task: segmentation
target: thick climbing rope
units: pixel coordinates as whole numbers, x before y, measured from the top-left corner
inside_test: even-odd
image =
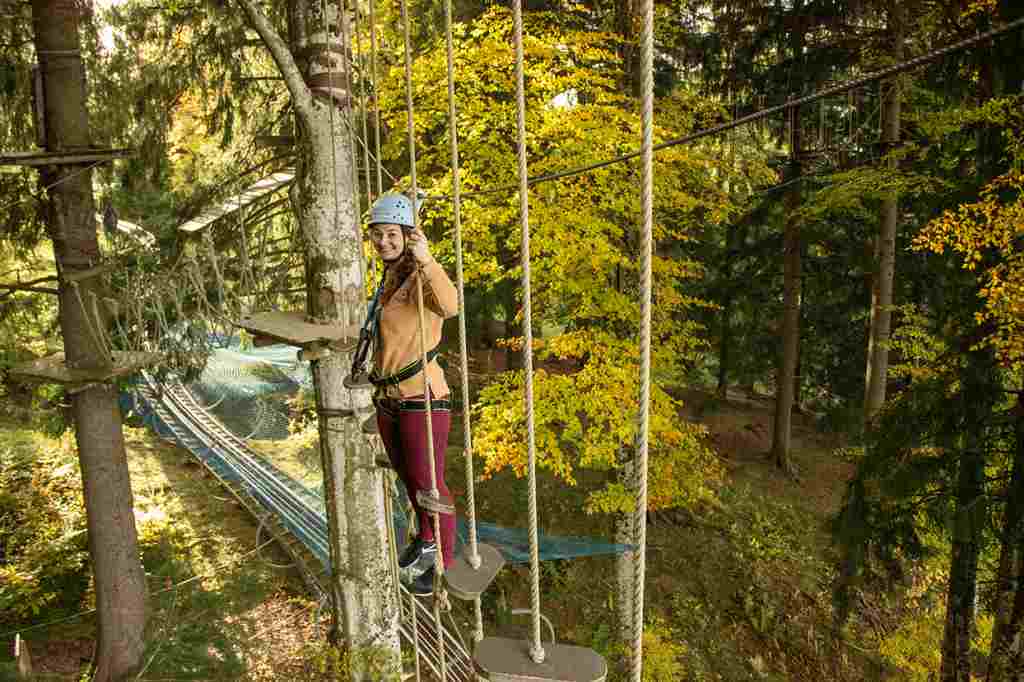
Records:
[[[519,186],[520,220],[522,237],[521,254],[523,300],[524,357],[524,374],[525,402],[528,442],[528,500],[531,585],[532,640],[530,651],[532,659],[538,664],[543,662],[546,654],[541,642],[541,634],[536,476],[536,443],[533,404],[533,343],[531,297],[529,208],[525,112],[524,60],[522,17],[522,0],[515,0],[513,4],[514,14],[515,65],[517,120],[517,147]]]
[[[360,37],[361,27],[360,18],[361,14],[358,1],[353,3],[354,23],[353,40],[355,60],[359,66],[360,112],[360,119],[362,131],[362,142],[364,173],[364,180],[367,203],[367,207],[371,206],[373,201],[373,187],[371,179],[371,175],[367,119],[367,93],[364,62],[365,58],[362,50]]]
[[[423,394],[425,409],[424,413],[431,486],[429,494],[436,503],[440,497],[437,485],[437,476],[432,414],[432,395],[428,373],[429,365],[427,354],[426,329],[423,294],[423,271],[420,267],[416,277],[416,288],[419,323],[419,337],[422,368]],[[410,171],[410,185],[414,230],[419,230],[419,216],[417,206],[419,202],[416,171],[415,125],[412,85],[411,29],[407,0],[401,0],[401,11],[403,27],[408,148]],[[443,540],[440,529],[440,515],[436,508],[430,512],[437,549],[434,556],[434,589],[433,612],[437,633],[443,632],[442,605],[447,603],[443,580],[444,571],[443,552]],[[442,682],[447,682],[448,676],[444,637],[439,636],[439,665]]]
[[[337,20],[341,26],[342,49],[345,55],[343,62],[343,74],[346,96],[346,100],[349,105],[347,114],[342,116],[342,120],[346,122],[346,128],[348,132],[350,175],[352,183],[352,198],[357,208],[356,212],[358,216],[359,194],[358,152],[357,148],[359,137],[350,116],[354,80],[352,70],[350,54],[354,54],[352,38],[348,18],[348,14],[345,10],[345,0],[337,0],[338,15]],[[360,258],[359,265],[363,267],[364,263]]]
[[[644,594],[645,574],[647,492],[651,358],[652,277],[653,231],[653,49],[654,21],[653,0],[643,0],[643,26],[641,40],[642,101],[641,184],[642,241],[641,256],[641,320],[640,341],[641,347],[638,446],[636,469],[637,482],[636,503],[633,526],[637,548],[634,552],[631,678],[634,682],[641,682],[643,666]]]
[[[445,0],[445,22],[449,128],[450,146],[450,164],[452,177],[453,214],[458,302],[459,336],[461,365],[461,387],[463,402],[462,417],[463,425],[465,476],[466,483],[469,532],[469,564],[478,571],[482,562],[478,552],[476,523],[472,441],[471,432],[469,378],[465,304],[462,234],[461,217],[461,187],[455,91],[455,74],[452,29],[452,0]],[[484,638],[480,596],[473,598],[474,616],[474,640],[479,641]]]
[[[374,141],[375,145],[376,177],[376,190],[378,196],[383,192],[381,154],[381,133],[379,103],[379,95],[377,61],[376,4],[376,0],[369,0],[369,13],[371,58],[372,98],[375,132]]]

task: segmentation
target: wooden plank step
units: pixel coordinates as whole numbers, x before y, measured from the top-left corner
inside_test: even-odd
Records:
[[[529,652],[531,643],[524,640],[495,637],[486,637],[476,645],[473,657],[475,669],[482,680],[490,682],[603,682],[607,675],[607,664],[601,656],[589,648],[551,643],[544,645],[545,659],[543,663],[535,663]]]
[[[497,549],[490,545],[478,542],[477,549],[481,562],[480,567],[476,569],[470,564],[468,555],[469,547],[465,547],[462,553],[456,557],[451,566],[445,569],[444,577],[449,591],[455,597],[465,600],[472,600],[478,597],[487,590],[505,563],[504,557]]]

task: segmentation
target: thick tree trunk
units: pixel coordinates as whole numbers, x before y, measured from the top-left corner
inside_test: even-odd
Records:
[[[801,200],[801,191],[798,186],[790,191],[786,201],[788,216],[784,230],[784,296],[779,358],[776,381],[776,400],[773,431],[772,455],[778,467],[792,474],[793,468],[790,459],[791,424],[800,329],[799,328],[801,301],[801,245],[800,222],[793,214],[798,210]],[[799,110],[794,108],[792,115],[791,163],[788,179],[796,179],[801,173],[799,156],[801,143],[800,139]]]
[[[898,227],[898,197],[893,194],[882,201],[879,232],[875,243],[874,264],[872,273],[871,316],[868,340],[864,418],[866,424],[870,422],[885,402],[888,364],[888,348],[891,325],[891,313],[895,260],[895,240]],[[900,129],[901,96],[898,78],[888,83],[888,91],[883,103],[883,119],[882,142],[886,152],[891,151],[899,140]],[[898,15],[898,4],[891,10],[890,27],[895,36],[892,55],[897,62],[903,60],[903,24]],[[896,161],[891,157],[887,163],[890,170],[896,170]]]
[[[310,320],[358,328],[366,311],[359,200],[354,191],[352,158],[346,121],[351,121],[351,100],[343,85],[348,51],[340,49],[342,32],[336,4],[291,2],[289,20],[292,43],[290,50],[250,0],[241,3],[284,76],[296,111],[298,138],[296,177],[291,198],[306,249],[307,310]],[[351,363],[350,353],[336,352],[311,364],[320,423],[320,441],[332,566],[328,587],[332,608],[331,641],[348,643],[353,681],[393,679],[400,673],[399,610],[389,558],[388,519],[385,515],[383,473],[375,464],[375,446],[361,434],[360,423],[372,412],[369,387],[349,390],[342,385]],[[310,48],[320,50],[298,65],[291,54],[310,54]],[[319,16],[324,7],[330,16]],[[321,88],[314,97],[312,88]]]
[[[138,548],[132,497],[116,389],[106,384],[77,392],[71,399],[82,478],[99,625],[93,681],[102,682],[125,680],[142,665],[146,611],[146,584]],[[60,0],[34,0],[32,4],[36,48],[43,75],[47,151],[88,147],[90,140],[86,107],[85,76],[80,52],[78,5]],[[45,169],[40,176],[48,188],[47,217],[57,268],[62,277],[98,264],[101,256],[97,239],[91,172],[83,166],[62,166]],[[95,342],[97,320],[90,320],[71,287],[63,284],[60,293],[60,323],[68,366],[84,368],[110,368],[110,356]],[[85,302],[94,284],[88,279],[79,284],[82,298]]]
[[[975,453],[965,453],[961,459],[957,498],[957,515],[955,520],[946,608],[946,619],[941,653],[940,682],[971,682],[971,638],[973,634],[977,583],[977,569],[980,550],[979,546],[983,520],[979,512],[984,507],[981,503],[983,491],[984,460]]]
[[[1010,484],[1006,492],[1007,505],[1005,510],[1001,553],[994,600],[995,604],[994,622],[986,682],[1019,682],[1024,679],[1024,398],[1019,398],[1015,411],[1015,445],[1013,467]]]
[[[956,487],[956,513],[953,528],[944,635],[941,649],[940,682],[971,682],[971,643],[975,625],[975,608],[977,593],[977,575],[980,547],[988,513],[985,494],[985,458],[979,433],[988,417],[992,405],[991,390],[994,380],[991,374],[991,358],[983,352],[972,351],[965,345],[963,351],[968,357],[961,378],[962,387],[959,407],[958,442],[949,449],[959,454],[959,470]]]

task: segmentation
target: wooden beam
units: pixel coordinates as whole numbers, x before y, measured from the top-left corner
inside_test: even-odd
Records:
[[[98,163],[103,163],[130,156],[135,152],[131,149],[83,149],[52,152],[41,151],[27,152],[12,152],[0,153],[0,166],[23,166],[36,167],[56,165],[68,165]]]

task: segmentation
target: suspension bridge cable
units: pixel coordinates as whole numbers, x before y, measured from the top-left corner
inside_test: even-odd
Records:
[[[652,152],[660,151],[685,144],[770,117],[791,108],[818,101],[830,96],[858,88],[875,81],[912,70],[985,41],[1024,27],[1024,18],[1013,21],[1003,26],[942,47],[915,58],[869,73],[864,76],[820,90],[814,93],[754,112],[745,116],[653,145]],[[527,182],[529,186],[583,174],[619,163],[639,158],[642,152],[636,151],[593,163],[560,171],[528,178]],[[519,186],[510,182],[509,184],[462,193],[463,198],[513,191]],[[451,194],[427,195],[427,200],[451,200]]]

